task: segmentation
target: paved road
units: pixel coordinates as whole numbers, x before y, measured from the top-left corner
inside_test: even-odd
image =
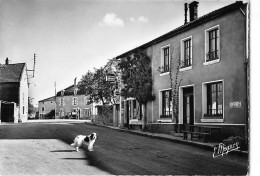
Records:
[[[112,175],[125,174],[133,175],[140,174],[164,174],[172,175],[179,174],[237,174],[247,174],[247,169],[248,161],[246,157],[233,155],[229,155],[217,158],[212,157],[213,152],[203,149],[183,144],[179,144],[167,141],[122,132],[102,127],[95,126],[84,123],[57,122],[53,123],[45,122],[47,123],[35,123],[0,125],[0,175],[11,174],[18,175],[27,174],[38,175],[42,174],[47,175],[101,175],[114,174]],[[73,148],[69,145],[77,134],[89,134],[95,131],[99,137],[94,146],[94,151],[89,153],[85,145],[79,152],[75,152]]]

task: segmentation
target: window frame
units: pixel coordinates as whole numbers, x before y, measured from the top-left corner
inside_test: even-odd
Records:
[[[60,97],[59,102],[60,107],[61,106],[65,106],[65,101],[64,97]]]
[[[159,114],[160,119],[165,119],[170,118],[171,120],[173,115],[172,108],[173,104],[172,99],[172,90],[171,88],[169,89],[160,90],[160,103],[159,101],[160,105],[159,103],[160,107],[159,105],[160,109]],[[165,100],[166,98],[164,96],[166,92],[169,92],[168,105],[169,111],[165,110],[168,108],[166,106],[167,104]],[[168,112],[168,116],[167,114]]]
[[[221,53],[220,50],[221,52],[220,40],[221,36],[220,35],[220,27],[221,26],[217,25],[215,26],[214,26],[205,30],[205,59],[203,64],[206,65],[214,64],[220,62],[221,57]],[[217,33],[217,39],[215,39],[215,49],[217,49],[217,52],[216,50],[212,51],[210,51],[211,42],[210,41],[210,36],[211,32],[216,31],[217,29],[216,35]],[[217,58],[215,59],[208,59],[208,56],[210,52],[214,52],[214,56],[217,55]]]
[[[171,52],[170,48],[170,44],[169,44],[167,45],[166,45],[162,47],[161,48],[161,59],[160,72],[160,76],[168,75],[170,71],[170,50]],[[167,49],[168,47],[168,64],[167,68],[169,69],[165,69],[165,49]]]
[[[225,114],[224,115],[225,110],[224,97],[224,80],[218,80],[214,81],[206,82],[202,83],[202,115],[201,122],[224,122]],[[208,107],[209,103],[208,98],[209,94],[208,89],[208,85],[217,84],[219,83],[222,83],[222,115],[212,115],[208,114]]]
[[[78,97],[72,97],[72,104],[73,106],[77,106],[78,104]]]
[[[180,71],[184,71],[192,69],[192,57],[193,53],[192,50],[193,46],[192,41],[192,36],[189,36],[185,38],[180,41],[181,55]],[[190,41],[189,53],[190,65],[184,66],[182,66],[182,62],[185,62],[186,58],[185,60],[185,50],[186,52],[185,48],[186,50],[185,46],[185,42],[188,42],[186,41]]]

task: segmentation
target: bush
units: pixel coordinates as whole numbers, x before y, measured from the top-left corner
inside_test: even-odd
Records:
[[[44,118],[47,119],[54,119],[55,117],[55,110],[54,109],[52,110],[48,113],[46,114]]]

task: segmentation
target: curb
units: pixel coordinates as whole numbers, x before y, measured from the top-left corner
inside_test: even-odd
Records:
[[[148,133],[140,131],[132,131],[127,129],[123,129],[121,128],[108,126],[106,125],[96,124],[85,122],[86,124],[95,126],[104,127],[109,129],[116,130],[121,132],[133,134],[143,136],[157,139],[164,140],[177,143],[189,145],[196,147],[202,148],[213,151],[213,145],[207,144],[206,143],[204,144],[193,141],[184,140],[176,139],[168,137],[156,135],[156,133]],[[231,155],[233,154],[245,157],[248,157],[248,151],[231,151],[233,152],[228,154],[230,155],[231,153]]]

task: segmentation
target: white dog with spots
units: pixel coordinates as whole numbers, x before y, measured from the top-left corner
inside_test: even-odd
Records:
[[[85,135],[77,135],[74,140],[74,143],[71,144],[71,146],[75,147],[75,148],[78,153],[79,150],[79,146],[80,148],[82,144],[85,143],[88,145],[88,149],[89,151],[93,151],[93,146],[97,138],[97,134],[96,133],[92,133],[92,134],[87,136]]]

